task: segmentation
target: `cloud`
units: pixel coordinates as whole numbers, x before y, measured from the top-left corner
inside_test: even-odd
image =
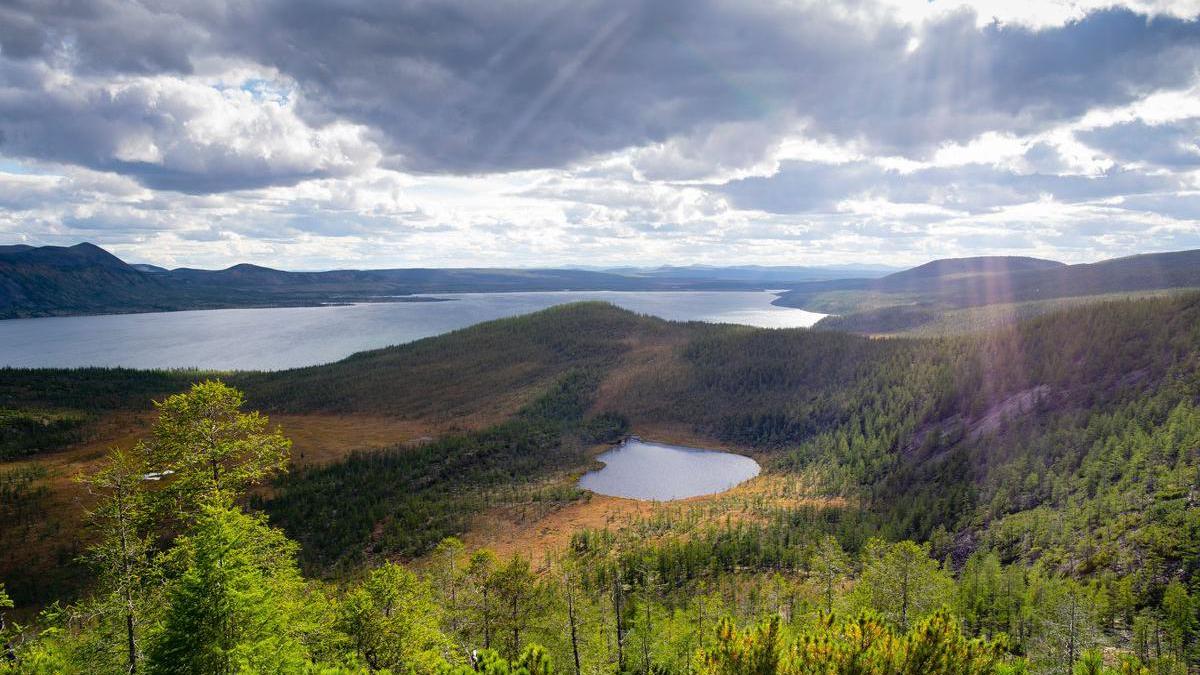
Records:
[[[1153,125],[1138,120],[1080,132],[1075,135],[1081,142],[1105,152],[1122,162],[1140,162],[1158,166],[1181,168],[1200,167],[1200,118],[1191,118],[1173,122]]]
[[[74,13],[6,10],[13,27],[0,37],[4,55],[75,74],[188,75],[208,58],[239,58],[276,71],[298,83],[296,112],[316,128],[340,120],[375,130],[397,167],[415,171],[473,173],[562,166],[599,154],[691,137],[711,145],[735,167],[753,163],[746,150],[721,140],[722,129],[741,129],[752,145],[768,149],[770,128],[780,119],[807,119],[813,133],[866,142],[883,154],[924,155],[945,141],[965,141],[987,131],[1026,133],[1086,113],[1091,107],[1125,104],[1150,90],[1188,85],[1200,60],[1200,24],[1167,16],[1149,18],[1125,9],[1107,9],[1039,30],[1015,23],[978,26],[980,15],[962,8],[913,25],[900,12],[848,13],[822,3],[754,4],[701,0],[583,0],[562,6],[519,0],[486,3],[455,0],[431,3],[263,1],[224,5],[186,4],[155,11],[136,3],[80,3]],[[687,149],[669,148],[674,165],[686,160]]]
[[[1036,30],[1017,25],[977,26],[977,15],[964,10],[916,27],[885,16],[871,23],[829,11],[824,3],[750,5],[737,2],[573,2],[568,10],[518,3],[427,3],[331,9],[302,2],[256,5],[240,23],[265,39],[236,41],[254,45],[247,56],[295,77],[307,93],[302,110],[311,120],[337,116],[381,131],[400,167],[420,171],[471,173],[561,166],[598,154],[692,137],[698,150],[717,142],[718,164],[747,165],[746,148],[720,142],[722,129],[740,128],[750,147],[770,148],[766,135],[780,119],[806,119],[813,134],[864,143],[879,153],[922,157],[946,141],[965,141],[989,130],[1027,134],[1081,115],[1093,107],[1125,104],[1150,90],[1189,85],[1200,62],[1200,24],[1167,17],[1150,19],[1126,10],[1100,11],[1061,26]],[[677,162],[688,151],[673,147]]]
[[[147,187],[196,193],[237,190],[353,173],[376,162],[379,154],[363,128],[337,121],[319,128],[310,127],[296,116],[292,102],[264,99],[250,91],[161,75],[129,77],[116,80],[68,77],[41,68],[0,63],[0,72],[23,80],[26,87],[0,96],[0,126],[4,133],[0,153],[60,162],[132,176]]]
[[[552,5],[532,0],[397,2],[287,0],[40,3],[20,0],[0,6],[0,233],[49,243],[84,236],[131,251],[170,250],[170,260],[243,255],[283,265],[522,264],[644,260],[777,261],[867,259],[918,262],[925,256],[997,250],[1082,257],[1136,250],[1127,227],[1150,228],[1146,242],[1184,242],[1198,229],[1195,192],[1200,188],[1200,25],[1195,2],[976,3],[870,0],[847,3],[704,0],[591,0]]]
[[[905,172],[887,169],[867,160],[839,165],[808,162],[786,162],[777,174],[769,177],[756,177],[732,182],[720,188],[738,207],[783,214],[833,211],[845,200],[875,199],[894,204],[920,204],[950,209],[966,214],[977,214],[1008,206],[1050,198],[1063,203],[1089,202],[1135,194],[1170,194],[1187,188],[1187,183],[1179,176],[1116,168],[1096,176],[1022,173],[980,164],[926,168]]]

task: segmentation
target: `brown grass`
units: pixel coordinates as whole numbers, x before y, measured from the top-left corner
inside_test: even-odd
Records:
[[[157,415],[152,412],[115,412],[91,423],[85,440],[60,451],[45,453],[31,458],[0,463],[0,470],[6,471],[26,466],[38,466],[46,470],[46,477],[38,482],[49,490],[36,521],[28,523],[0,523],[0,582],[6,581],[11,585],[34,585],[49,588],[75,588],[88,582],[85,568],[71,562],[85,550],[92,538],[86,524],[85,511],[95,503],[77,477],[96,471],[109,448],[116,446],[128,448],[149,434]],[[272,425],[278,424],[293,442],[293,465],[306,465],[333,462],[358,449],[375,449],[407,443],[417,443],[450,430],[475,427],[476,423],[487,424],[486,420],[457,420],[451,423],[404,420],[380,416],[352,415],[273,415],[270,420]]]
[[[744,522],[764,519],[771,510],[818,506],[846,507],[845,498],[821,495],[814,480],[803,477],[761,474],[724,493],[666,502],[653,502],[591,494],[581,500],[554,507],[530,503],[495,507],[477,517],[463,539],[468,550],[487,548],[502,556],[520,555],[538,563],[566,548],[575,532],[584,529],[606,529],[617,532],[631,528],[646,519],[664,517],[681,520],[689,513],[701,512],[704,522]],[[638,426],[636,433],[644,439],[710,449],[730,449],[689,429],[668,425]]]

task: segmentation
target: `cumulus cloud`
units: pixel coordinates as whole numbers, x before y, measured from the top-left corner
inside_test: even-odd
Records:
[[[1195,202],[1200,164],[1200,8],[1194,0],[957,3],[914,1],[751,3],[726,0],[586,0],[558,4],[529,0],[405,2],[286,0],[86,0],[56,5],[18,0],[0,8],[0,231],[48,242],[79,235],[145,252],[168,244],[178,251],[255,255],[260,262],[376,260],[560,264],[582,255],[654,261],[765,256],[780,263],[833,255],[862,258],[865,246],[916,263],[922,256],[957,253],[975,236],[976,249],[1086,255],[1133,252],[1128,237],[1097,235],[1096,224],[1113,217],[1115,232],[1134,222],[1160,241],[1185,242],[1197,228]]]
[[[1039,30],[1019,23],[977,25],[980,15],[965,8],[912,25],[901,12],[849,13],[822,3],[761,4],[682,0],[588,0],[561,5],[519,0],[485,3],[455,0],[432,3],[321,2],[302,0],[168,6],[92,0],[63,13],[9,8],[0,50],[14,60],[51,64],[72,73],[137,74],[188,74],[211,55],[246,59],[283,72],[302,87],[297,110],[315,126],[342,119],[378,130],[398,164],[411,170],[466,173],[557,166],[596,154],[693,135],[710,144],[725,124],[796,116],[810,121],[813,129],[847,139],[863,139],[891,154],[920,154],[947,140],[963,141],[989,130],[1029,131],[1085,113],[1093,106],[1127,103],[1149,90],[1189,84],[1200,58],[1200,24],[1171,16],[1146,17],[1126,9],[1105,9]]]
[[[750,178],[729,183],[721,188],[740,207],[779,213],[798,213],[828,211],[847,200],[873,199],[893,204],[914,204],[934,206],[971,214],[986,212],[1002,207],[1050,198],[1063,203],[1090,202],[1134,194],[1171,194],[1189,187],[1184,178],[1175,175],[1120,169],[1113,169],[1098,176],[1020,173],[979,164],[949,167],[934,167],[905,172],[883,168],[871,162],[865,161],[839,165],[804,162],[786,163],[777,174],[764,178]]]
[[[206,83],[160,75],[124,77],[116,80],[69,76],[43,67],[0,63],[0,73],[26,85],[0,96],[0,131],[4,133],[0,153],[63,162],[132,176],[147,187],[197,193],[227,191],[276,184],[293,184],[307,179],[349,174],[374,163],[379,155],[364,128],[344,122],[333,122],[316,129],[299,120],[290,101],[263,98],[250,89],[220,88]]]

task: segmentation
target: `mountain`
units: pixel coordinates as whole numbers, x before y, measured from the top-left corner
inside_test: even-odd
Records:
[[[0,318],[265,306],[301,306],[333,303],[425,300],[410,296],[429,293],[588,290],[762,290],[766,281],[708,276],[677,278],[640,277],[588,270],[483,268],[347,270],[315,272],[290,272],[244,263],[220,270],[181,268],[170,270],[151,265],[129,265],[95,245],[85,243],[70,247],[33,247],[18,245],[0,248]]]
[[[81,314],[108,311],[118,307],[131,309],[125,311],[151,311],[171,308],[171,304],[162,300],[169,294],[166,286],[160,281],[138,271],[102,249],[91,244],[83,243],[70,247],[6,247],[0,250],[0,318],[57,314]]]
[[[1125,292],[1200,287],[1200,250],[1142,255],[1080,265],[1023,257],[979,257],[937,260],[910,269],[879,276],[883,269],[858,267],[667,266],[655,268],[576,269],[426,268],[292,272],[243,263],[219,270],[130,265],[95,245],[85,243],[70,247],[33,247],[22,245],[0,247],[0,318],[237,307],[306,306],[332,303],[429,300],[418,294],[465,292],[580,291],[758,290],[788,288],[774,303],[842,316],[825,320],[822,326],[871,333],[904,330],[936,321],[950,311],[976,307]]]
[[[928,283],[944,283],[946,279],[982,275],[1002,275],[1009,276],[1023,272],[1061,268],[1065,266],[1062,262],[1026,257],[981,256],[983,257],[952,258],[935,260],[910,269],[886,275],[873,287],[895,290],[918,288]]]
[[[1138,255],[1093,263],[1070,265],[1035,258],[985,257],[940,260],[877,279],[851,279],[798,284],[778,298],[775,304],[840,315],[823,320],[818,326],[867,333],[887,333],[910,330],[933,324],[969,308],[1008,307],[1002,314],[1034,313],[1060,306],[1050,301],[1200,287],[1200,250]]]

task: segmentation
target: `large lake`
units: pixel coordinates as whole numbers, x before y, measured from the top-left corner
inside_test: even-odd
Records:
[[[655,443],[632,439],[600,455],[597,459],[606,464],[603,468],[586,474],[578,481],[581,487],[600,494],[644,500],[665,501],[723,492],[759,474],[761,468],[753,459],[736,454]]]
[[[532,312],[555,305],[582,300],[604,300],[633,311],[669,319],[737,323],[763,327],[802,327],[812,325],[824,315],[769,304],[776,296],[769,292],[529,292],[511,293],[438,294],[433,297],[454,299],[446,302],[373,303],[344,306],[210,310],[116,315],[0,320],[0,365],[34,367],[119,366],[139,368],[282,369],[336,361],[359,351],[413,341],[485,321]]]

